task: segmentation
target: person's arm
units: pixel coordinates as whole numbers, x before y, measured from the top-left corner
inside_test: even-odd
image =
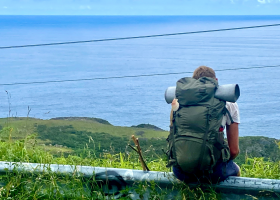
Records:
[[[230,151],[231,159],[232,159],[236,158],[239,153],[239,134],[238,123],[233,123],[231,124],[226,126],[227,138]]]

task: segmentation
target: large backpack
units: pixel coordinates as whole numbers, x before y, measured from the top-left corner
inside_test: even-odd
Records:
[[[176,97],[180,106],[176,112],[173,112],[173,125],[170,126],[170,133],[167,139],[168,143],[168,147],[167,154],[169,158],[167,167],[174,165],[181,168],[186,173],[194,173],[204,171],[211,172],[217,161],[221,159],[224,162],[228,161],[230,157],[228,145],[224,138],[222,123],[223,116],[228,112],[225,106],[226,102],[213,97],[218,86],[217,80],[206,77],[195,79],[186,77],[177,81],[176,90]]]

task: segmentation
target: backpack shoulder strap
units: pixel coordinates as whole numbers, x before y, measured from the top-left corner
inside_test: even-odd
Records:
[[[225,114],[228,114],[229,118],[231,122],[231,123],[235,123],[234,122],[232,118],[230,113],[226,107],[226,105],[224,109],[225,109]]]

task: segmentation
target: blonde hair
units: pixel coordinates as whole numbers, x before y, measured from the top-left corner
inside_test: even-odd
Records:
[[[202,77],[208,77],[216,79],[215,71],[211,68],[206,66],[201,66],[196,69],[195,70],[193,73],[193,77],[194,79],[198,79]]]

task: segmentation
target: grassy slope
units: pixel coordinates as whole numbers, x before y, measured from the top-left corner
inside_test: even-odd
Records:
[[[132,143],[129,136],[134,135],[140,138],[140,143],[146,157],[154,158],[155,157],[163,157],[162,148],[166,149],[166,143],[165,139],[168,135],[168,131],[152,130],[156,127],[151,126],[153,125],[134,127],[123,127],[110,125],[107,121],[93,118],[73,118],[59,119],[45,120],[30,118],[2,118],[0,121],[0,126],[4,127],[8,125],[13,128],[12,137],[19,139],[24,138],[31,133],[38,133],[37,142],[47,150],[56,155],[63,153],[67,154],[72,153],[80,154],[85,147],[92,150],[95,153],[99,155],[105,152],[111,153],[112,154],[127,151],[126,147],[129,142]],[[240,146],[241,152],[236,160],[239,164],[244,163],[246,157],[263,157],[267,160],[270,159],[274,161],[280,160],[280,151],[277,144],[278,140],[272,138],[262,137],[240,137]],[[147,128],[138,128],[140,127],[149,127]]]
[[[59,126],[65,126],[72,125],[76,131],[85,131],[95,133],[108,133],[114,136],[122,136],[129,137],[134,134],[140,131],[144,131],[145,133],[139,137],[152,138],[156,138],[167,137],[168,133],[167,131],[158,131],[149,129],[132,127],[125,127],[109,125],[100,123],[92,120],[87,119],[77,120],[79,119],[73,120],[44,120],[32,118],[10,118],[9,121],[5,118],[0,118],[0,125],[3,127],[9,123],[9,126],[14,128],[13,135],[16,137],[24,137],[28,133],[36,131],[36,125]]]
[[[47,151],[51,151],[52,154],[57,155],[64,153],[69,154],[75,152],[75,154],[80,154],[82,148],[87,147],[99,155],[104,152],[113,153],[124,152],[128,143],[129,143],[131,135],[135,135],[140,138],[145,139],[141,142],[143,149],[147,149],[150,145],[149,141],[158,146],[165,146],[165,139],[168,135],[168,131],[158,131],[144,128],[130,127],[123,127],[110,125],[108,122],[100,120],[101,119],[95,120],[91,118],[80,118],[60,119],[44,120],[32,118],[2,118],[0,121],[0,126],[4,127],[8,126],[14,128],[11,134],[14,139],[23,139],[28,135],[34,133],[38,133],[37,142]],[[157,154],[162,154],[161,148],[157,148]],[[93,138],[94,142],[91,142],[89,138]]]

